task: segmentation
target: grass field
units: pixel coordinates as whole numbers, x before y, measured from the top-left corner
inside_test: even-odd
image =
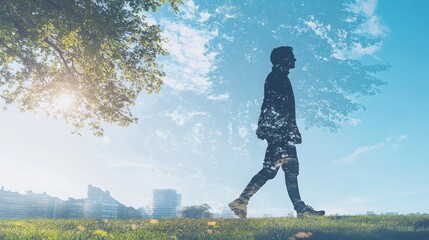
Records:
[[[414,239],[429,240],[429,215],[417,215],[389,216],[360,216],[340,217],[336,216],[324,217],[308,217],[303,219],[289,218],[230,219],[205,219],[195,220],[191,219],[145,220],[100,220],[86,219],[64,220],[31,219],[19,220],[0,220],[0,238],[9,240],[16,239],[103,239],[168,239],[259,239],[263,240],[274,239],[342,239],[346,240],[363,239],[397,239],[405,240]]]

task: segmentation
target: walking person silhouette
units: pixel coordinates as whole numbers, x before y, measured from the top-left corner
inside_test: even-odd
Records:
[[[268,144],[262,169],[254,176],[237,199],[228,204],[230,208],[239,218],[246,218],[247,214],[247,206],[250,199],[267,181],[274,178],[281,167],[285,174],[285,179],[287,191],[299,218],[305,215],[325,215],[324,211],[317,211],[304,203],[301,199],[299,191],[297,177],[299,173],[299,166],[295,144],[300,144],[302,141],[300,133],[296,123],[295,105],[295,101],[291,83],[288,77],[289,70],[295,68],[296,59],[293,53],[293,48],[288,46],[282,46],[272,50],[270,58],[273,65],[272,70],[266,78],[264,88],[264,98],[256,132],[257,137],[262,140],[267,140]]]

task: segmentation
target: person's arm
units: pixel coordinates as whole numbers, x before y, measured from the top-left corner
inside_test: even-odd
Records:
[[[279,108],[278,106],[279,97],[278,88],[276,85],[276,80],[271,72],[265,81],[264,88],[264,97],[258,122],[258,127],[256,131],[257,138],[264,140],[265,139],[270,141],[279,138],[277,135],[278,129],[279,128],[277,125],[280,114],[277,112]]]
[[[296,122],[296,113],[295,100],[293,91],[290,81],[287,90],[286,96],[290,98],[287,102],[289,103],[287,107],[288,107],[288,120],[286,121],[290,122],[289,128],[289,132],[288,133],[291,141],[296,144],[301,144],[302,142],[302,138]]]

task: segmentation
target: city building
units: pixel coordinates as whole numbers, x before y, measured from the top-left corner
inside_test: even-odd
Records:
[[[25,218],[27,215],[27,208],[28,204],[27,200],[25,196],[16,192],[6,191],[3,186],[0,189],[0,219],[12,219]]]
[[[39,194],[29,191],[25,195],[15,192],[5,191],[3,187],[0,190],[0,219],[8,219],[31,218],[64,218],[66,215],[66,206],[65,202],[57,198],[49,196],[45,193]]]
[[[397,216],[400,214],[397,212],[387,212],[383,215],[392,216]]]
[[[79,199],[69,198],[69,199],[66,203],[67,207],[66,214],[66,218],[83,218],[85,217],[84,212],[85,199]]]
[[[27,202],[27,218],[64,218],[66,215],[66,203],[58,198],[49,196],[46,193],[40,194],[29,191],[25,194]]]
[[[154,218],[173,218],[178,217],[178,210],[181,205],[181,195],[177,193],[175,189],[154,189],[151,194],[146,195],[147,209],[148,214]]]
[[[0,190],[0,219],[38,218],[84,218],[107,219],[117,219],[142,218],[141,211],[131,207],[127,207],[111,197],[109,191],[104,191],[99,188],[88,185],[88,197],[85,199],[78,199],[70,198],[65,202],[56,197],[52,197],[45,193],[41,194],[28,191],[25,195],[9,191],[5,191],[3,187]]]
[[[126,208],[120,203],[111,197],[109,191],[104,191],[99,188],[89,185],[87,193],[88,197],[85,201],[84,208],[85,218],[108,219],[118,219],[119,217],[120,208]]]

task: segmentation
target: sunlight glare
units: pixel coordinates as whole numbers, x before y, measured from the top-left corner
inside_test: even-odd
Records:
[[[72,94],[68,93],[63,93],[58,96],[54,103],[55,109],[59,111],[63,111],[64,112],[70,109],[75,99],[75,98]]]

